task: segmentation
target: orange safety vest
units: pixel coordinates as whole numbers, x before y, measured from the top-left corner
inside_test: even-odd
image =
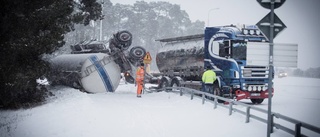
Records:
[[[136,82],[143,82],[144,78],[144,69],[140,67],[139,67],[136,72]]]

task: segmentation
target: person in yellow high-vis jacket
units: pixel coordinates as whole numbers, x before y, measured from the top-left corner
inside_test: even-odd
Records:
[[[208,93],[213,93],[213,84],[216,79],[216,73],[213,71],[211,66],[207,66],[206,69],[207,70],[203,73],[202,77],[202,81],[204,84],[204,89],[205,89],[204,91]]]
[[[136,77],[137,93],[137,97],[141,97],[142,89],[143,91],[144,76],[144,63],[141,63],[140,68],[139,66],[136,72]]]

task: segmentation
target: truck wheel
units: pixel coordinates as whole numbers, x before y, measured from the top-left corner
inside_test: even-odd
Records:
[[[177,78],[174,78],[173,80],[172,78],[171,87],[180,87],[181,85],[180,79],[179,81]]]
[[[265,100],[263,99],[251,99],[251,102],[254,104],[260,104]]]
[[[222,97],[221,89],[220,89],[219,85],[215,83],[213,87],[213,89],[214,95]],[[218,99],[218,103],[223,103],[226,101]],[[214,99],[213,98],[213,100],[214,100]]]
[[[120,49],[129,49],[127,48],[131,45],[132,41],[132,34],[128,31],[121,31],[117,33],[114,36],[116,42],[120,44],[116,44],[116,46]]]
[[[132,48],[131,49],[129,53],[129,55],[132,59],[137,60],[144,59],[142,58],[146,55],[146,51],[143,47],[137,46]]]
[[[171,82],[171,87],[181,87],[181,83],[179,79],[177,78],[173,78]],[[174,89],[172,90],[179,91],[179,89],[178,89]]]
[[[166,77],[162,77],[158,86],[159,89],[166,88],[164,87],[169,87],[169,81]]]

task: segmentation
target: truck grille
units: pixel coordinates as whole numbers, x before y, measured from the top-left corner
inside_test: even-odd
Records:
[[[268,78],[269,70],[267,66],[242,66],[241,69],[242,73],[242,77],[245,78]]]

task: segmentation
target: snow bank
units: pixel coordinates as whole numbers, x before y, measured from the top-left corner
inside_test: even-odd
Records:
[[[137,98],[135,92],[136,88],[134,85],[121,83],[115,93],[87,94],[71,88],[65,87],[59,87],[50,90],[57,96],[49,99],[47,104],[32,109],[12,111],[0,111],[0,137],[57,137],[107,137],[136,137],[175,137],[180,136],[189,137],[200,136],[204,137],[215,136],[227,136],[231,137],[246,136],[251,137],[262,136],[266,136],[266,132],[267,125],[255,120],[251,120],[250,123],[245,123],[245,116],[238,113],[234,113],[229,117],[228,110],[224,108],[213,109],[213,103],[208,103],[202,104],[200,99],[196,98],[193,100],[186,96],[180,96],[174,93],[161,92],[157,93],[147,93],[143,94],[142,98]],[[303,108],[301,103],[315,103],[319,105],[318,97],[309,98],[303,95],[301,100],[292,93],[299,92],[293,89],[300,89],[307,93],[313,93],[314,85],[307,81],[311,85],[294,84],[294,79],[288,77],[280,80],[275,79],[275,86],[277,90],[273,101],[274,111],[279,111],[297,114],[290,114],[293,116],[298,116],[302,115],[313,116],[313,121],[319,121],[318,115],[319,113],[318,108],[314,108],[310,114],[306,111],[312,110],[307,107]],[[280,130],[275,130],[272,137],[285,137],[290,135]],[[291,108],[296,108],[303,109],[304,113],[299,115],[300,110]],[[267,107],[267,101],[258,107]],[[289,97],[295,101],[285,100]],[[303,120],[310,121],[305,116]],[[315,83],[319,82],[315,79]],[[291,81],[290,83],[286,79]]]

